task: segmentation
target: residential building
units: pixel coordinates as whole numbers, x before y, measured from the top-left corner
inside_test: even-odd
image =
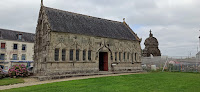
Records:
[[[4,29],[0,29],[0,61],[0,65],[4,67],[5,70],[8,70],[12,65],[17,64],[24,64],[28,66],[30,66],[32,62],[33,63],[34,45],[34,37],[35,35],[31,33],[22,32],[10,30]]]

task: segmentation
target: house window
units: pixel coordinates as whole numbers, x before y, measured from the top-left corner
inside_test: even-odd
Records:
[[[5,60],[5,54],[0,54],[0,60]]]
[[[27,67],[30,67],[31,65],[31,63],[29,61],[27,64]]]
[[[14,50],[17,50],[18,48],[18,44],[14,44],[13,47]]]
[[[76,60],[79,61],[79,50],[76,50]]]
[[[1,43],[1,49],[5,49],[5,43]]]
[[[124,59],[125,61],[125,57],[126,53],[124,51]]]
[[[73,49],[71,49],[70,52],[70,60],[73,60]]]
[[[62,61],[65,61],[66,59],[66,50],[64,49],[62,49]]]
[[[22,54],[21,60],[26,60],[26,55],[24,54]]]
[[[117,52],[115,52],[115,61],[117,61]]]
[[[137,53],[135,53],[135,61],[137,61]]]
[[[22,44],[22,49],[23,51],[26,50],[26,44]]]
[[[88,53],[88,60],[91,60],[91,50],[89,50]]]
[[[17,54],[13,54],[12,60],[18,60],[18,55]]]
[[[86,60],[86,51],[84,49],[83,54],[83,60]]]
[[[59,59],[59,49],[57,47],[55,50],[55,56],[54,57],[55,61],[58,61]]]
[[[121,62],[121,52],[119,52],[119,59]]]
[[[22,34],[18,34],[18,39],[21,40],[22,38]]]

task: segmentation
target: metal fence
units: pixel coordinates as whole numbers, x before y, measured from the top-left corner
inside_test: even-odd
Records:
[[[169,64],[168,69],[168,71],[173,72],[200,72],[200,63],[181,63],[179,64]]]
[[[143,70],[150,71],[162,71],[179,72],[200,72],[200,60],[196,59],[198,58],[190,57],[192,58],[187,57],[183,57],[179,58],[175,57],[159,56],[161,57],[142,57],[142,64]]]

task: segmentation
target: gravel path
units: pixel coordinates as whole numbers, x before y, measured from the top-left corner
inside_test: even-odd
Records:
[[[12,85],[0,86],[0,90],[2,90],[16,88],[29,86],[36,85],[49,83],[58,82],[64,81],[77,80],[83,79],[94,78],[100,77],[113,76],[125,75],[134,74],[140,74],[138,73],[124,73],[122,74],[117,74],[103,75],[88,76],[75,77],[63,79],[50,80],[44,81],[40,81],[36,79],[32,78],[24,78],[25,83],[16,84]]]

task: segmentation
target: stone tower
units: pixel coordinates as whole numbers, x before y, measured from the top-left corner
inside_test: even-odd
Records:
[[[150,31],[149,37],[145,40],[144,45],[145,45],[145,49],[143,51],[143,57],[148,57],[152,54],[154,56],[161,56],[160,49],[159,51],[158,45],[159,45],[158,41],[154,36],[153,38],[153,34],[151,32],[152,32],[150,29]]]

